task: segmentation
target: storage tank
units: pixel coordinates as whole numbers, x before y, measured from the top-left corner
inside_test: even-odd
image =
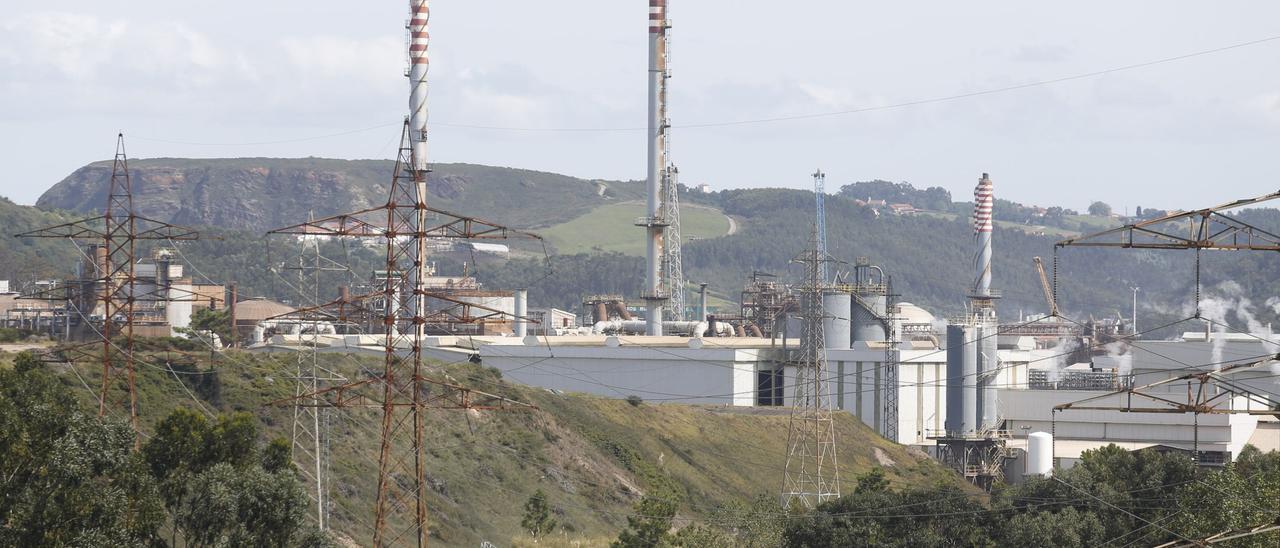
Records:
[[[887,298],[884,294],[860,293],[859,298],[852,303],[852,341],[884,341],[886,337],[885,326],[882,318],[885,316]]]
[[[853,291],[855,297],[852,301],[851,320],[853,329],[852,342],[885,341],[886,331],[884,320],[887,314],[887,298],[888,288],[885,274],[881,268],[871,264],[868,257],[858,257],[855,265]]]
[[[1048,478],[1052,473],[1053,463],[1053,438],[1051,434],[1044,432],[1034,432],[1028,435],[1028,453],[1026,471],[1026,475],[1031,476],[1036,475]]]
[[[527,316],[527,289],[516,289],[514,292],[514,336],[519,337],[523,339],[527,334],[527,327],[528,323]],[[544,329],[548,326],[543,325]]]
[[[998,324],[988,323],[974,328],[978,339],[976,356],[977,362],[977,368],[978,416],[980,421],[977,428],[981,431],[992,430],[999,426],[997,386],[998,382],[999,364],[997,348],[998,336]]]
[[[947,326],[947,349],[946,408],[945,427],[947,435],[952,437],[969,436],[973,434],[977,425],[978,397],[977,385],[975,381],[977,374],[977,358],[978,350],[975,342],[977,330],[968,325],[955,324]]]
[[[823,324],[825,348],[832,349],[847,349],[851,347],[850,342],[851,327],[850,329],[851,295],[847,292],[831,291],[823,294]]]

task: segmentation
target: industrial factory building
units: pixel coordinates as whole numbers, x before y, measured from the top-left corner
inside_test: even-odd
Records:
[[[1166,381],[1187,373],[1187,365],[1215,362],[1223,367],[1276,353],[1280,339],[1269,334],[1248,336],[1192,331],[1171,342],[1134,339],[1130,326],[1112,321],[1075,325],[1048,316],[1001,324],[995,313],[999,292],[991,288],[992,183],[984,173],[975,192],[975,276],[965,313],[944,319],[910,303],[898,301],[887,273],[864,258],[822,291],[823,341],[832,407],[855,415],[871,428],[900,443],[921,447],[980,485],[989,486],[1001,478],[1017,480],[1028,468],[1028,439],[1035,438],[1053,454],[1034,456],[1069,468],[1084,451],[1113,443],[1129,449],[1154,448],[1193,454],[1203,466],[1227,463],[1248,443],[1265,450],[1280,447],[1280,422],[1261,414],[1149,413],[1070,408],[1071,403],[1098,399],[1120,389]],[[584,297],[581,327],[575,314],[553,308],[527,309],[527,292],[482,291],[471,278],[430,277],[427,285],[493,310],[495,329],[479,328],[470,335],[428,337],[426,355],[448,362],[471,360],[500,370],[506,378],[533,386],[616,398],[637,397],[649,402],[741,406],[792,406],[802,324],[796,320],[797,298],[780,282],[756,274],[743,289],[740,314],[707,314],[705,291],[693,320],[648,321],[620,294]],[[312,347],[321,351],[383,353],[381,336],[296,331],[269,333],[254,347],[264,351]],[[1260,393],[1280,393],[1280,370],[1242,373],[1233,380]],[[1223,398],[1213,406],[1235,409],[1261,405],[1257,400]],[[1190,390],[1186,383],[1172,383],[1160,389],[1173,401]],[[646,299],[646,311],[662,310]]]
[[[25,293],[0,292],[0,326],[15,327],[44,333],[57,338],[80,339],[96,337],[103,320],[103,300],[107,285],[104,273],[112,271],[107,258],[107,248],[91,243],[85,250],[85,258],[76,265],[77,276],[73,279],[36,281]],[[219,310],[227,306],[224,285],[198,283],[184,273],[184,266],[177,261],[173,249],[161,248],[134,263],[132,285],[127,282],[123,271],[115,271],[113,286],[131,288],[134,302],[133,334],[144,337],[163,337],[178,336],[190,325],[191,317],[196,311],[208,308]]]

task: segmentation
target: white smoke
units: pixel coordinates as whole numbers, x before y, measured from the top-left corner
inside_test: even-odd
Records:
[[[934,317],[931,323],[933,332],[939,335],[945,335],[947,331],[948,323],[946,319],[941,317]]]
[[[1226,281],[1214,286],[1214,293],[1203,297],[1200,302],[1200,316],[1209,321],[1212,326],[1210,360],[1216,370],[1220,369],[1223,361],[1228,329],[1230,325],[1229,316],[1234,316],[1238,324],[1244,324],[1247,328],[1247,332],[1265,340],[1260,341],[1264,354],[1275,353],[1280,345],[1272,340],[1270,326],[1259,322],[1253,310],[1254,305],[1238,282]],[[1280,297],[1270,297],[1265,305],[1280,314]]]
[[[1209,320],[1212,332],[1209,336],[1211,345],[1211,353],[1210,360],[1215,370],[1220,369],[1226,342],[1227,313],[1231,311],[1235,300],[1213,297],[1203,297],[1200,302],[1200,314],[1202,318]]]
[[[1271,309],[1274,313],[1280,315],[1280,297],[1273,296],[1266,300],[1265,305]]]
[[[1127,376],[1132,373],[1133,359],[1133,353],[1129,345],[1122,342],[1115,342],[1106,345],[1105,348],[1109,357],[1114,358],[1116,366],[1116,374],[1119,376]]]
[[[1074,338],[1067,338],[1061,340],[1054,346],[1050,350],[1051,354],[1049,366],[1045,368],[1047,375],[1047,380],[1051,382],[1059,382],[1066,367],[1070,365],[1069,359],[1074,352],[1078,349],[1080,345],[1078,340]]]

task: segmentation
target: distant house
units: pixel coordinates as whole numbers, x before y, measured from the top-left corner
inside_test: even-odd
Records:
[[[869,197],[864,204],[873,207],[885,207],[888,205],[886,200],[880,199],[882,200],[874,200]]]
[[[1033,206],[1032,211],[1033,216],[1038,217],[1043,217],[1047,215],[1047,208],[1037,206]]]
[[[577,315],[571,312],[553,308],[535,308],[528,311],[527,318],[538,322],[529,326],[528,332],[535,335],[559,335],[578,327],[578,320]]]
[[[920,211],[909,203],[897,203],[895,204],[889,204],[889,208],[894,214],[906,216],[915,214]]]
[[[695,188],[698,192],[706,194],[712,192],[710,185],[705,183],[695,185]]]
[[[510,251],[509,246],[502,244],[485,243],[475,242],[466,242],[456,244],[456,250],[467,252],[499,255],[504,256],[508,255]]]

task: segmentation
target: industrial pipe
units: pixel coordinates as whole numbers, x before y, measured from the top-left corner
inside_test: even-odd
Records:
[[[708,318],[707,314],[708,284],[706,283],[700,283],[700,296],[699,311],[697,319],[700,321],[706,321]]]
[[[514,326],[514,335],[522,339],[527,335],[527,289],[516,289],[514,292],[514,315],[516,316]]]
[[[592,328],[592,334],[622,333],[627,334],[646,334],[648,325],[646,320],[608,320],[601,322],[597,322]],[[663,331],[672,334],[681,334],[696,338],[700,338],[709,331],[709,323],[694,321],[663,321]],[[724,324],[718,324],[721,334],[728,326]]]

